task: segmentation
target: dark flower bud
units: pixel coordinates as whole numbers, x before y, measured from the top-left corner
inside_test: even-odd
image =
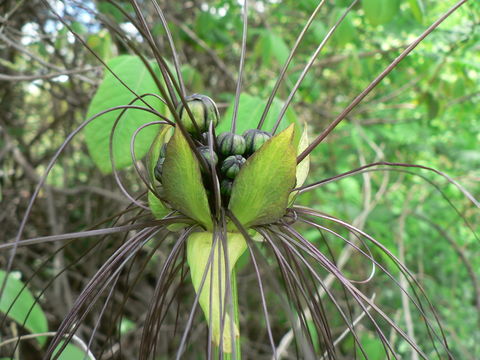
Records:
[[[249,129],[244,132],[243,136],[245,140],[246,146],[246,153],[250,155],[259,149],[265,142],[271,138],[271,135],[267,132],[262,130],[254,129]]]
[[[235,134],[231,132],[224,132],[217,137],[218,147],[221,154],[225,156],[234,155],[240,155],[244,154],[246,148],[245,139],[240,135]]]
[[[160,156],[162,158],[163,158],[167,155],[166,154],[167,143],[164,143],[160,149],[159,157]]]
[[[243,157],[239,155],[234,155],[227,157],[222,163],[221,167],[221,171],[225,176],[229,178],[234,179],[239,172],[242,165],[245,163],[246,159]]]
[[[227,179],[223,179],[220,185],[220,189],[221,195],[228,197],[232,194],[233,181]]]
[[[210,148],[207,146],[201,146],[197,148],[197,149],[201,155],[207,162],[209,164],[213,164],[213,166],[216,166],[218,162],[218,157],[216,153],[214,151],[213,154],[213,159],[212,157],[212,153],[210,152]]]
[[[180,120],[187,131],[191,134],[199,134],[208,131],[210,122],[213,122],[214,128],[218,123],[219,119],[219,115],[217,107],[213,100],[207,96],[198,94],[194,94],[185,98],[186,101],[195,121],[195,125],[188,112],[181,102],[178,109]]]
[[[161,182],[161,178],[163,169],[163,165],[165,160],[165,157],[160,156],[154,169],[154,175],[156,179],[160,182]]]

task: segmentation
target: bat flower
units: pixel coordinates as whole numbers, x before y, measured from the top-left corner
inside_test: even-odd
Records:
[[[96,258],[103,259],[98,268],[94,267],[53,332],[39,332],[37,348],[43,359],[59,359],[72,343],[81,348],[86,359],[126,358],[121,352],[130,350],[137,359],[232,359],[251,358],[248,345],[260,337],[264,347],[253,352],[268,358],[336,359],[345,358],[340,348],[347,340],[354,357],[361,359],[399,358],[399,349],[415,358],[432,359],[454,358],[437,311],[416,276],[403,264],[403,260],[380,241],[363,230],[361,225],[348,223],[317,208],[297,205],[300,196],[329,183],[374,170],[403,169],[422,169],[436,173],[455,186],[478,208],[479,202],[454,180],[433,168],[403,163],[377,162],[305,185],[310,169],[310,154],[335,128],[424,38],[465,1],[459,2],[415,40],[315,138],[309,139],[308,126],[285,119],[288,106],[318,54],[357,1],[353,1],[332,27],[304,69],[283,107],[271,122],[268,117],[277,91],[304,34],[325,2],[321,0],[291,51],[263,112],[252,111],[248,127],[238,121],[242,74],[246,51],[247,1],[244,6],[242,51],[232,117],[222,122],[215,100],[203,94],[188,94],[181,75],[181,66],[163,13],[156,1],[152,3],[162,23],[173,59],[168,63],[158,47],[137,1],[130,1],[135,17],[115,2],[107,2],[131,22],[151,51],[155,62],[144,56],[130,36],[108,18],[102,19],[122,44],[137,55],[121,55],[105,63],[54,8],[48,8],[105,66],[105,76],[90,104],[87,119],[70,134],[53,157],[32,196],[16,238],[9,243],[0,245],[0,251],[10,250],[0,290],[0,310],[3,314],[2,330],[8,317],[18,321],[18,298],[8,298],[8,290],[17,285],[11,275],[16,254],[20,249],[64,241],[68,246],[80,238],[97,238],[95,242],[76,249],[62,271],[48,275],[45,264],[55,259],[60,247],[43,263],[32,264],[37,268],[21,287],[20,294],[38,277],[49,275],[55,280],[67,269]],[[93,162],[104,173],[112,173],[128,204],[120,212],[85,231],[25,239],[23,234],[34,203],[57,160],[75,136],[83,131]],[[398,293],[409,316],[405,324],[375,301],[376,293],[369,287],[376,278],[389,283]],[[366,279],[344,270],[346,259],[336,256],[331,242],[339,243],[355,256],[349,257],[358,267],[372,269]],[[27,300],[28,315],[22,319],[24,329],[33,332],[40,326],[29,321],[50,290],[48,285]],[[255,290],[246,295],[241,289],[246,278]],[[420,343],[415,337],[411,319],[424,337]],[[199,354],[195,344],[205,339],[205,354]],[[132,333],[136,349],[124,340]],[[13,356],[23,338],[18,336],[12,351]],[[284,334],[280,325],[288,322],[291,330]],[[135,191],[128,189],[126,178],[135,184]],[[122,170],[132,164],[136,174]],[[251,322],[259,326],[253,331],[245,325]],[[311,233],[317,234],[318,242],[311,241]],[[140,287],[147,281],[151,287]]]

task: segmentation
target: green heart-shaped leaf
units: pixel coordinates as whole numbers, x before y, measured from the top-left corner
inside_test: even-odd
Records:
[[[229,208],[243,225],[247,227],[274,222],[285,214],[289,195],[295,185],[296,169],[296,151],[293,145],[294,125],[292,124],[284,131],[270,139],[246,161],[236,178],[233,185]]]
[[[211,327],[213,338],[213,342],[218,346],[222,338],[223,350],[226,353],[232,353],[232,345],[231,320],[229,308],[227,307],[225,317],[223,323],[223,332],[222,334],[221,317],[226,305],[223,301],[226,294],[226,283],[227,273],[224,253],[226,249],[222,245],[221,239],[216,239],[215,248],[209,265],[209,259],[212,251],[213,235],[211,232],[200,232],[191,234],[187,242],[187,259],[190,269],[192,281],[196,292],[200,289],[205,272],[207,271],[199,299],[200,305],[208,322],[211,318]],[[227,233],[228,260],[229,264],[228,270],[233,287],[232,271],[237,261],[247,248],[246,242],[241,234],[237,233]],[[236,341],[238,341],[239,335],[238,324],[235,323],[233,328]],[[235,304],[237,299],[232,299]],[[210,272],[213,268],[213,274]],[[235,293],[230,295],[234,297]]]
[[[103,115],[89,123],[85,129],[85,138],[89,152],[93,160],[102,172],[107,173],[112,172],[109,148],[110,134],[116,119],[120,115],[121,109]],[[118,169],[126,167],[132,164],[130,149],[130,140],[137,128],[146,123],[161,120],[156,116],[148,111],[129,109],[125,113],[117,125],[113,142],[113,153],[115,164]],[[158,89],[151,75],[140,59],[135,56],[124,55],[111,59],[108,64],[112,71],[139,95],[147,93],[158,93]],[[135,97],[132,92],[125,88],[110,72],[106,72],[104,78],[90,104],[87,114],[88,118],[111,107],[129,104]],[[142,157],[147,153],[149,147],[159,130],[159,126],[149,126],[138,134],[135,145],[135,153],[138,159]],[[165,105],[158,99],[150,96],[143,99],[156,110],[160,112],[165,111]],[[144,103],[138,101],[134,105],[146,107]]]
[[[165,198],[172,208],[197,221],[207,229],[212,229],[212,220],[206,192],[203,186],[199,162],[195,155],[189,146],[182,132],[176,129],[172,138],[167,145],[165,161],[163,166],[162,183],[164,188]]]

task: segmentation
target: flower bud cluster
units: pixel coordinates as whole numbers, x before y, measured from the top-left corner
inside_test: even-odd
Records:
[[[212,166],[216,168],[219,177],[221,194],[226,200],[230,197],[233,185],[233,181],[246,161],[246,159],[256,152],[271,136],[268,132],[256,129],[250,129],[239,135],[232,132],[224,132],[220,134],[214,139],[213,144],[209,144],[209,132],[210,123],[213,122],[214,128],[218,123],[218,111],[214,102],[207,96],[195,94],[186,98],[186,101],[191,114],[188,113],[182,103],[179,107],[178,113],[182,124],[184,128],[192,137],[199,155],[204,159],[209,168]],[[161,181],[163,166],[165,160],[166,148],[166,143],[161,148],[157,163],[154,170],[154,176],[160,183]],[[203,174],[207,179],[209,173],[209,169],[202,169]],[[193,115],[193,122],[190,115]],[[213,151],[212,153],[210,145],[212,146]]]

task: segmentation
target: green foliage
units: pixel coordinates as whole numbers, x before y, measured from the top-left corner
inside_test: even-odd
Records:
[[[399,10],[400,0],[390,0],[386,1],[382,0],[362,0],[362,6],[365,13],[366,17],[371,24],[375,26],[385,24],[392,20],[398,14]]]
[[[90,357],[82,350],[76,346],[69,343],[68,343],[65,348],[58,356],[56,359],[61,360],[90,360]],[[53,356],[57,355],[59,349],[63,346],[64,342],[62,342],[56,347],[58,348],[54,351]]]
[[[10,273],[7,279],[6,286],[0,302],[0,312],[7,313],[9,317],[32,333],[43,333],[48,331],[48,325],[46,316],[38,303],[30,291],[26,288],[24,283],[16,277],[14,273]],[[0,284],[2,284],[6,276],[6,272],[0,269]],[[41,345],[44,345],[46,341],[46,337],[38,337],[37,340]]]
[[[269,30],[262,30],[259,34],[258,39],[255,45],[254,52],[253,56],[259,59],[262,66],[272,66],[272,63],[276,63],[278,65],[282,65],[287,59],[290,51],[287,45],[283,39]]]
[[[424,1],[422,0],[408,0],[409,5],[412,12],[415,18],[419,23],[423,23],[423,20],[425,12],[425,8]]]
[[[85,127],[85,138],[91,157],[100,170],[105,173],[112,172],[109,148],[110,135],[116,120],[120,115],[121,109],[101,115]],[[142,110],[128,109],[119,121],[113,139],[113,153],[115,165],[118,169],[124,168],[132,164],[130,149],[130,141],[136,129],[140,126],[149,122],[160,120],[156,115]],[[158,93],[158,89],[150,73],[138,57],[132,56],[120,56],[109,61],[108,65],[122,81],[128,85],[138,95],[149,93]],[[128,90],[110,73],[106,70],[104,78],[90,104],[87,114],[88,118],[109,108],[129,104],[136,97]],[[158,131],[158,126],[149,126],[139,133],[135,145],[135,153],[138,159],[143,157],[147,152]],[[164,113],[165,107],[161,101],[148,95],[144,100],[156,111]],[[134,105],[146,107],[142,101],[136,101]]]

